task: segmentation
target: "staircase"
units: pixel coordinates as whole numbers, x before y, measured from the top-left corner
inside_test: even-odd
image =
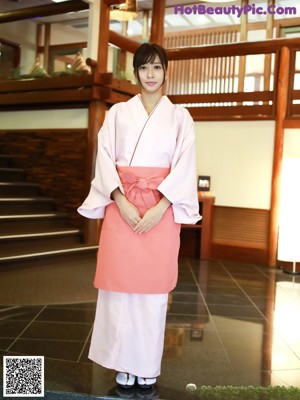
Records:
[[[75,256],[77,261],[80,255],[85,256],[92,253],[96,254],[97,246],[88,246],[82,243],[81,234],[80,230],[68,227],[67,214],[55,211],[53,199],[41,196],[38,184],[26,182],[26,173],[23,169],[13,168],[12,159],[8,156],[0,154],[0,268],[6,265],[16,264],[22,266],[25,264],[44,264],[45,260],[54,259],[58,262],[65,257]]]

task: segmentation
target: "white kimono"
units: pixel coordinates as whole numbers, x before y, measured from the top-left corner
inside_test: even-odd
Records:
[[[164,95],[149,117],[138,94],[126,103],[118,103],[109,110],[98,136],[98,152],[94,179],[88,196],[78,211],[87,218],[103,218],[105,226],[105,210],[115,206],[110,194],[119,187],[122,193],[128,196],[118,172],[117,167],[153,167],[168,168],[169,172],[154,190],[172,203],[169,214],[174,224],[188,223],[193,224],[200,220],[196,179],[194,137],[194,123],[188,111],[180,106],[174,105]],[[176,285],[177,275],[173,275],[172,282],[156,291],[144,291],[144,285],[139,292],[138,281],[145,278],[146,286],[150,276],[155,275],[151,268],[151,261],[156,264],[156,255],[165,252],[168,245],[160,244],[152,255],[147,254],[141,263],[139,257],[126,258],[125,250],[119,251],[123,257],[115,259],[118,247],[109,252],[108,245],[115,243],[113,224],[101,233],[99,248],[97,271],[107,270],[106,275],[111,270],[120,271],[119,276],[113,275],[114,279],[110,283],[101,276],[98,281],[95,277],[95,286],[100,288],[95,321],[89,356],[93,360],[106,367],[144,377],[154,377],[159,375],[163,346],[168,290]],[[132,258],[136,263],[133,277],[138,275],[134,289],[127,291],[127,286],[122,287],[122,277],[130,281],[130,269],[124,271],[124,267],[133,263]],[[176,256],[172,258],[173,270],[177,269],[178,248],[170,249]],[[122,237],[128,238],[128,243],[135,240],[129,229]],[[156,277],[156,282],[167,279],[170,274],[168,270],[164,275]],[[143,238],[145,244],[153,239],[145,233]],[[126,227],[120,216],[118,225]],[[160,286],[153,281],[149,288]],[[139,277],[138,268],[143,271],[143,276]],[[146,260],[151,260],[144,272]],[[164,270],[164,266],[158,265],[158,274],[160,268]],[[106,258],[102,258],[102,253],[107,254]],[[150,192],[147,187],[144,192]],[[142,241],[139,247],[144,247]]]
[[[175,223],[194,224],[200,219],[198,202],[195,163],[194,130],[194,123],[188,111],[182,107],[171,103],[167,96],[163,96],[159,103],[149,117],[138,94],[127,102],[119,103],[111,107],[98,136],[99,144],[94,178],[89,195],[78,210],[80,214],[88,218],[96,219],[104,217],[105,207],[112,202],[111,194],[118,186],[124,195],[124,190],[116,170],[116,166],[170,167],[171,171],[169,175],[157,189],[172,203]],[[142,134],[139,141],[140,134],[143,129]],[[135,148],[138,141],[136,152]]]

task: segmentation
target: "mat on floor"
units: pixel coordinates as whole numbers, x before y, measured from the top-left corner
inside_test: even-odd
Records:
[[[290,387],[275,386],[273,387],[258,387],[253,386],[245,387],[221,386],[217,386],[213,387],[209,386],[203,386],[198,389],[194,386],[188,387],[187,385],[187,390],[192,394],[199,396],[201,400],[284,400],[300,400],[300,388]]]

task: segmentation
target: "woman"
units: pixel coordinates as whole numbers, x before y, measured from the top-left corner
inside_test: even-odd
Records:
[[[103,366],[117,371],[116,380],[119,385],[126,388],[133,387],[134,383],[143,388],[149,388],[155,383],[160,371],[163,348],[168,293],[176,286],[178,265],[179,237],[181,223],[195,224],[200,218],[196,186],[194,135],[193,121],[187,110],[172,103],[162,92],[167,75],[168,62],[165,50],[157,44],[144,43],[138,48],[133,59],[134,72],[140,87],[140,93],[128,101],[113,105],[107,115],[98,137],[98,153],[94,178],[89,195],[78,211],[88,218],[104,218],[101,232],[95,280],[94,284],[99,291],[94,327],[89,354],[89,358]]]

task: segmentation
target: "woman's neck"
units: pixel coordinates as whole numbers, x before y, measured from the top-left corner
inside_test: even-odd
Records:
[[[159,91],[152,94],[146,93],[143,91],[142,90],[140,96],[144,106],[148,114],[150,114],[153,110],[162,97],[162,91]]]

